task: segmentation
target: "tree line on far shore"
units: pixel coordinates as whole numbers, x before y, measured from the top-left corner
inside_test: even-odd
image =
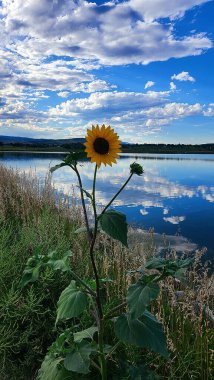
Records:
[[[214,143],[200,144],[147,144],[149,143],[141,144],[127,144],[122,143],[122,149],[123,153],[214,153]],[[84,145],[80,142],[70,143],[65,143],[59,144],[57,141],[56,144],[46,142],[40,143],[23,143],[19,142],[7,143],[0,142],[0,150],[36,150],[49,151],[53,150],[62,151],[80,151],[84,149]]]

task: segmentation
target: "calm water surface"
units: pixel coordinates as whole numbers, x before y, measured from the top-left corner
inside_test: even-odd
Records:
[[[113,168],[100,169],[98,173],[97,186],[97,200],[101,206],[107,203],[127,178],[130,163],[136,161],[143,165],[145,172],[142,177],[134,176],[126,189],[114,203],[115,208],[126,213],[129,223],[141,228],[147,229],[154,227],[157,240],[164,232],[175,247],[188,250],[205,247],[208,249],[207,258],[214,260],[214,155],[170,155],[142,154],[140,155],[124,155]],[[26,172],[30,170],[36,170],[37,175],[44,179],[49,167],[58,163],[63,156],[59,154],[32,153],[0,153],[0,163],[10,167],[17,168]],[[68,194],[72,192],[72,187],[77,181],[70,168],[63,168],[53,174],[53,182],[56,189],[61,192]],[[92,179],[93,166],[88,162],[83,162],[81,169],[82,177],[85,189],[90,190],[92,185]]]

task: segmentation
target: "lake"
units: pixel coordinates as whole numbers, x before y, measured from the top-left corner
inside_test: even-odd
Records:
[[[114,203],[115,209],[126,213],[128,222],[136,227],[148,230],[153,227],[155,231],[155,238],[160,247],[164,244],[162,235],[174,249],[189,251],[199,248],[207,247],[206,258],[214,260],[214,155],[188,155],[172,154],[168,155],[160,154],[124,154],[114,167],[102,168],[98,171],[96,196],[100,206],[105,205],[125,181],[129,173],[129,164],[135,161],[143,165],[145,171],[142,177],[134,176],[126,188]],[[5,152],[0,154],[0,163],[13,168],[17,168],[23,171],[35,170],[39,178],[44,178],[50,166],[56,165],[65,156],[55,153],[15,153]],[[70,195],[77,180],[70,168],[65,167],[55,172],[52,177],[54,185],[57,191]],[[93,165],[85,161],[80,168],[85,189],[90,190],[92,186]]]

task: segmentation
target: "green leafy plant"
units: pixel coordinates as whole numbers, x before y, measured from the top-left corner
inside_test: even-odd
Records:
[[[102,279],[99,274],[95,256],[96,242],[100,234],[104,233],[128,247],[126,215],[109,208],[134,175],[143,175],[143,167],[137,163],[133,163],[130,167],[130,173],[126,181],[112,199],[103,209],[99,215],[97,211],[96,198],[96,190],[97,170],[101,163],[109,163],[109,158],[104,159],[102,149],[106,152],[113,140],[105,141],[105,128],[93,130],[95,142],[93,146],[101,156],[95,155],[95,169],[91,194],[83,188],[78,166],[78,161],[83,158],[82,154],[72,153],[60,164],[51,169],[52,172],[64,166],[68,166],[76,173],[81,196],[81,200],[85,222],[85,226],[76,230],[76,234],[86,233],[88,244],[88,264],[93,268],[93,277],[90,281],[80,277],[71,266],[70,258],[72,254],[69,250],[60,260],[55,251],[43,256],[38,249],[32,257],[28,259],[21,283],[22,287],[38,280],[41,272],[47,268],[59,272],[66,272],[72,281],[62,292],[57,303],[56,318],[56,325],[61,323],[66,325],[70,323],[70,327],[63,332],[51,346],[38,373],[38,380],[44,380],[81,379],[92,371],[97,379],[108,380],[108,364],[113,355],[117,363],[117,353],[121,345],[132,345],[137,347],[151,350],[166,358],[168,355],[166,339],[161,322],[151,313],[150,304],[157,299],[160,290],[159,283],[167,277],[182,278],[187,267],[191,264],[191,260],[180,260],[176,261],[159,258],[152,259],[141,268],[137,268],[129,274],[135,279],[128,290],[126,299],[122,299],[115,307],[108,305],[106,299],[103,295],[106,284],[112,279]],[[144,364],[134,366],[129,363],[125,363],[124,379],[150,379],[155,378]],[[88,214],[86,209],[85,196],[91,203],[93,212],[94,224],[90,227]],[[82,327],[85,314],[89,315],[90,325]],[[107,332],[110,328],[113,337],[109,346],[107,337]]]

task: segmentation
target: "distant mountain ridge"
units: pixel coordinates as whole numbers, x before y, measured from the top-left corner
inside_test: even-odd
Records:
[[[80,138],[60,139],[41,139],[24,137],[8,136],[4,136],[0,135],[0,142],[4,144],[12,144],[19,143],[26,144],[24,143],[31,144],[48,144],[55,145],[62,144],[79,143],[83,143],[86,141],[85,138]]]
[[[18,143],[23,144],[36,144],[55,145],[70,144],[81,143],[81,144],[85,142],[87,140],[84,138],[77,138],[57,139],[42,139],[24,137],[12,136],[8,136],[0,135],[0,143],[7,144],[14,144]],[[129,144],[128,142],[122,142],[122,144],[126,145],[130,145]]]

